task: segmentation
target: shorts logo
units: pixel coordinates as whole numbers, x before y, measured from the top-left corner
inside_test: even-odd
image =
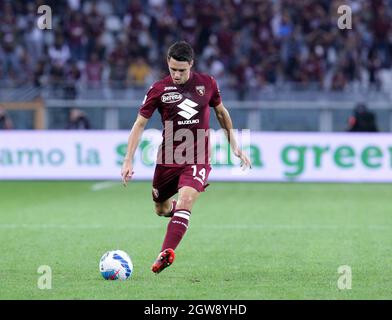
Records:
[[[198,177],[194,177],[193,179],[199,182],[204,186],[204,183],[202,179]]]
[[[170,92],[163,94],[161,97],[161,101],[164,103],[174,103],[179,101],[183,98],[182,94],[181,94],[177,92]]]
[[[199,86],[197,86],[195,87],[196,91],[200,96],[204,96],[205,92],[205,86],[203,85]]]
[[[154,198],[158,198],[159,196],[159,191],[155,188],[153,188],[152,191]]]

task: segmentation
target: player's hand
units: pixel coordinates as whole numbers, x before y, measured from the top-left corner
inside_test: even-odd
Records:
[[[234,151],[235,156],[237,156],[241,161],[241,166],[243,170],[246,170],[247,168],[251,169],[252,168],[250,159],[248,157],[241,149],[238,149]]]
[[[121,171],[122,180],[124,187],[127,186],[128,180],[129,180],[133,177],[132,176],[134,173],[132,164],[128,161],[124,160]]]

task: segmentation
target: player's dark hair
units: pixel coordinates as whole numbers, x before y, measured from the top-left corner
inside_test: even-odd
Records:
[[[184,61],[191,62],[194,58],[194,54],[193,49],[190,44],[185,41],[178,41],[180,42],[176,42],[170,46],[168,50],[167,57],[168,59],[172,58],[178,61]]]

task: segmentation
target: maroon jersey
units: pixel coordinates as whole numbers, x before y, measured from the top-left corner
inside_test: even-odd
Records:
[[[212,77],[206,74],[191,72],[190,77],[186,83],[181,85],[174,84],[171,77],[169,76],[153,84],[147,93],[139,112],[144,118],[150,118],[157,108],[161,116],[162,122],[164,127],[163,134],[163,140],[158,153],[157,163],[167,166],[180,166],[188,164],[201,163],[209,163],[209,140],[208,131],[210,127],[210,107],[217,107],[221,102],[220,93],[216,82]]]

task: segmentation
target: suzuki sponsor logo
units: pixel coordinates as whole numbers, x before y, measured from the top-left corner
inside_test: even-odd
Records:
[[[188,120],[190,119],[198,113],[198,111],[194,109],[198,104],[187,98],[183,102],[176,106],[181,109],[183,110],[179,112],[177,113]]]
[[[177,92],[170,92],[163,94],[161,97],[161,101],[164,103],[174,103],[179,101],[183,98],[182,94],[181,94]]]
[[[188,120],[178,121],[178,125],[184,125],[193,124],[197,124],[199,123],[199,119],[194,119],[192,120]]]

